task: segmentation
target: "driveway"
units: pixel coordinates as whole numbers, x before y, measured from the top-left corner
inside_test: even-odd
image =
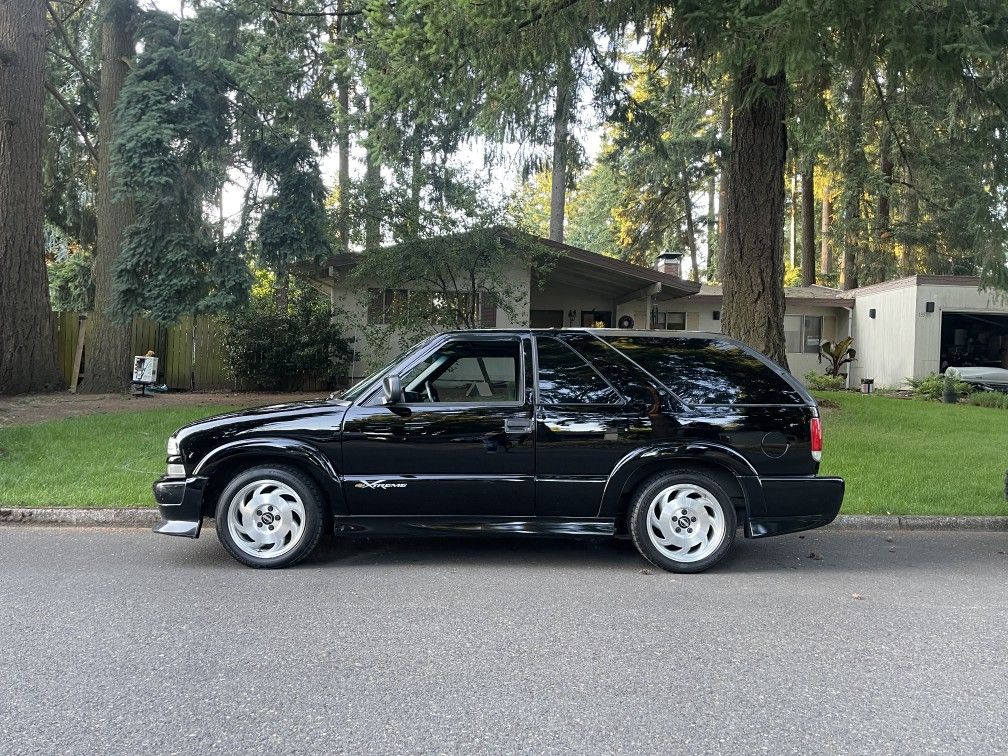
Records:
[[[1008,536],[1004,533],[892,533],[824,531],[757,542],[743,541],[713,573],[676,577],[648,569],[627,543],[499,539],[336,542],[296,569],[279,572],[248,571],[227,558],[210,529],[199,541],[159,538],[142,531],[0,527],[0,621],[7,647],[0,657],[0,734],[15,753],[326,752],[378,753],[611,752],[855,753],[996,752],[1005,749],[1008,717]]]

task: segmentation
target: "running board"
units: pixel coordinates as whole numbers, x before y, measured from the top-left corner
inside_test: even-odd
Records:
[[[613,536],[615,531],[614,520],[589,518],[579,519],[565,519],[547,518],[523,520],[510,518],[463,518],[441,517],[410,518],[391,516],[369,517],[337,516],[333,520],[335,534],[354,535],[505,535],[510,534],[540,536]]]

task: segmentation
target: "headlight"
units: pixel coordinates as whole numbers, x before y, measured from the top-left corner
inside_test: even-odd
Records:
[[[178,441],[174,435],[168,438],[166,451],[168,456],[180,456],[180,450]]]

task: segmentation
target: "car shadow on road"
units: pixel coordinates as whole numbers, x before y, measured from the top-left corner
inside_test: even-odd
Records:
[[[822,530],[764,539],[745,539],[739,534],[730,551],[713,570],[719,573],[769,573],[790,571],[872,573],[911,568],[939,569],[968,562],[977,571],[1008,569],[1008,533],[916,531],[897,532]],[[608,538],[513,537],[489,535],[485,536],[367,537],[334,536],[324,540],[310,557],[293,569],[464,567],[493,569],[514,567],[576,569],[661,572],[642,558],[629,540]],[[172,539],[189,563],[209,568],[236,566],[210,532],[195,543]],[[947,546],[950,539],[956,540],[956,549]]]

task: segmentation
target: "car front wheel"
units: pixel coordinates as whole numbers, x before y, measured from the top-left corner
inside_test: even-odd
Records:
[[[736,516],[730,497],[716,477],[701,471],[686,470],[661,474],[651,478],[640,487],[631,505],[628,525],[635,545],[643,556],[657,566],[669,571],[687,573],[700,572],[716,564],[730,548],[736,533]]]
[[[265,466],[251,469],[236,476],[221,494],[216,511],[216,527],[219,540],[234,558],[246,565],[259,568],[276,568],[289,566],[306,557],[316,546],[322,532],[323,511],[321,494],[315,482],[298,470],[284,466]]]

